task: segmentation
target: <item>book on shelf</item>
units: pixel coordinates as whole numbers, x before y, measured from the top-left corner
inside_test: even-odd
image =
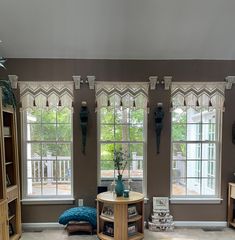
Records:
[[[129,205],[128,208],[128,218],[131,218],[138,215],[138,213],[135,205]]]
[[[114,224],[110,222],[105,222],[104,225],[103,230],[103,234],[113,237],[114,237]]]
[[[128,224],[128,236],[131,236],[136,234],[137,232],[137,227],[136,223],[130,223],[132,224]]]
[[[114,209],[112,205],[104,205],[102,209],[101,215],[108,218],[113,219],[114,219]]]

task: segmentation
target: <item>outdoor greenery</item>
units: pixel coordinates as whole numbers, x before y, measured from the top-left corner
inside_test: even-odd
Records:
[[[28,124],[27,140],[31,146],[31,156],[34,157],[43,156],[41,157],[52,156],[56,156],[65,157],[71,155],[71,145],[70,143],[72,139],[71,110],[65,108],[58,111],[56,109],[48,110],[50,111],[40,109],[36,109],[30,112],[27,112],[27,126]],[[31,140],[34,143],[30,143]]]
[[[138,110],[131,109],[109,108],[109,107],[100,109],[100,120],[101,124],[100,129],[100,152],[101,166],[101,170],[114,170],[115,166],[114,165],[115,152],[120,152],[124,153],[128,156],[130,156],[127,162],[128,168],[130,168],[132,159],[132,155],[134,152],[138,156],[143,156],[143,147],[144,135],[143,137],[144,109],[136,109]]]

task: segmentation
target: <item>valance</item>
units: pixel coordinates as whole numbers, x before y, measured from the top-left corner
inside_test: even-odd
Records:
[[[34,107],[41,108],[45,108],[47,109],[61,107],[61,108],[65,107],[72,108],[73,96],[74,83],[71,81],[65,82],[61,82],[57,81],[59,82],[19,82],[20,88],[20,100],[22,105],[22,109],[26,109],[30,108],[33,109]]]
[[[96,98],[97,107],[98,109],[104,107],[119,107],[128,108],[145,109],[147,110],[148,99],[148,95],[149,83],[145,82],[144,83],[138,82],[96,82],[95,84]]]
[[[199,107],[217,109],[224,110],[225,87],[225,83],[223,82],[173,82],[171,86],[171,101],[172,109],[174,109],[180,107]]]

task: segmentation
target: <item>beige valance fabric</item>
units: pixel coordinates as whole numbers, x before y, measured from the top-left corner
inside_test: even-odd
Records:
[[[171,86],[171,106],[173,111],[175,108],[184,107],[199,107],[217,109],[224,110],[225,92],[225,83],[223,82],[173,82]]]
[[[20,88],[20,99],[22,107],[22,110],[31,108],[32,109],[36,107],[39,108],[47,108],[45,109],[56,108],[61,107],[61,108],[65,107],[72,108],[74,83],[72,81],[66,82],[61,82],[57,81],[59,82],[19,82]]]
[[[96,82],[95,84],[96,98],[97,108],[108,107],[106,106],[113,107],[117,107],[143,109],[147,109],[148,101],[148,97],[149,83],[133,82]]]

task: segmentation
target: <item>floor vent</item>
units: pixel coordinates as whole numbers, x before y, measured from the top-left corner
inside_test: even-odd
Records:
[[[221,227],[206,227],[201,229],[206,232],[213,231],[222,231],[225,229]]]
[[[24,229],[23,232],[33,232],[38,233],[43,232],[43,229]]]

